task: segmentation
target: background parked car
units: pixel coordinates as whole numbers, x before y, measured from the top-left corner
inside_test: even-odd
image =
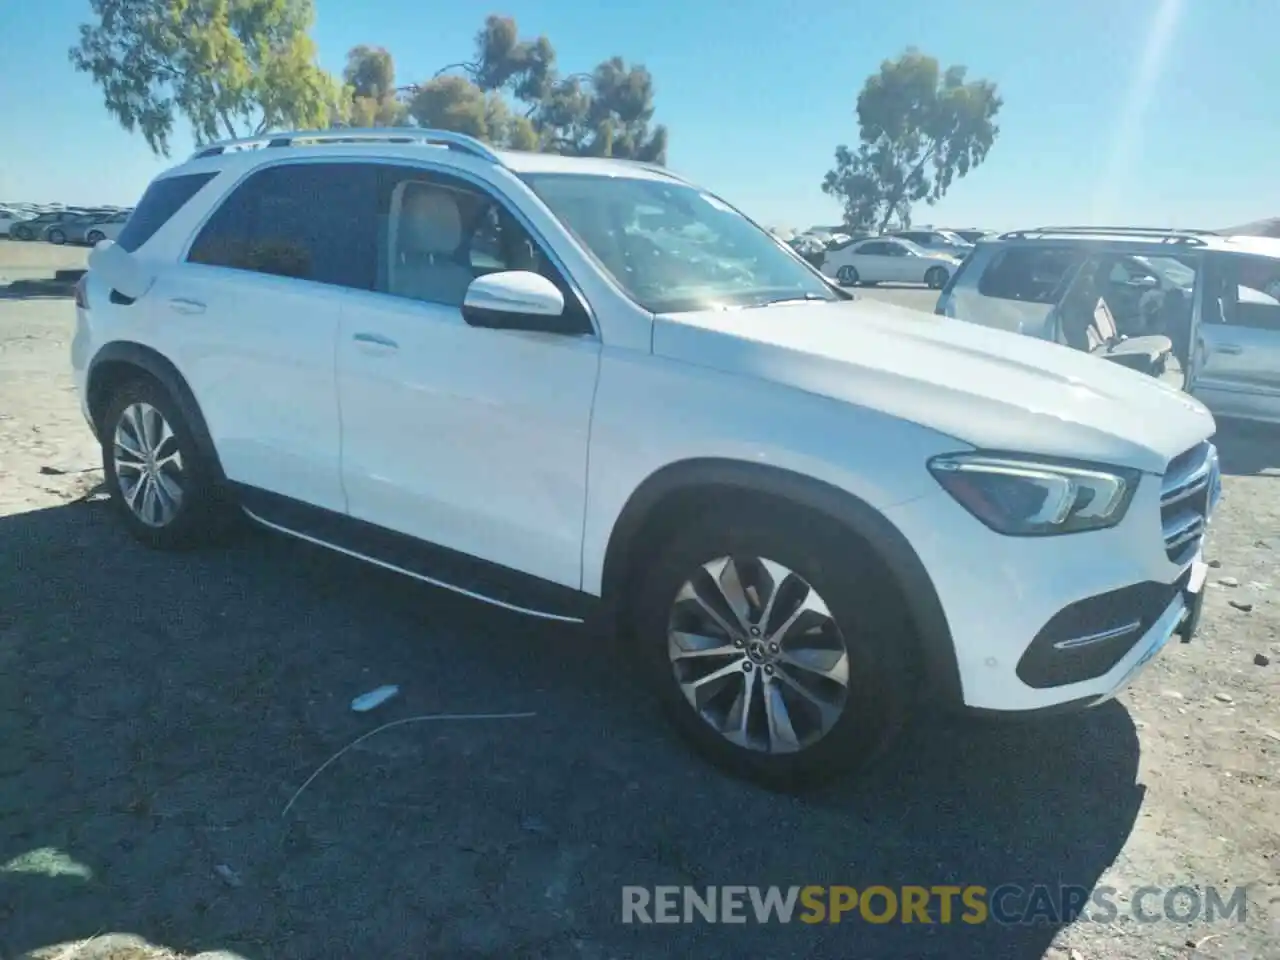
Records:
[[[975,244],[981,240],[987,239],[997,236],[997,231],[986,230],[975,228],[967,228],[948,231],[955,234],[968,243]]]
[[[83,215],[83,211],[62,210],[43,213],[31,219],[17,222],[10,227],[10,238],[17,240],[29,241],[42,237],[47,229],[52,226],[71,222]]]
[[[966,241],[956,234],[946,230],[923,229],[921,230],[904,230],[894,231],[889,235],[911,242],[928,251],[952,254],[962,258],[972,250],[973,244]]]
[[[104,239],[115,239],[129,216],[128,211],[117,213],[97,213],[87,215],[75,220],[62,222],[49,226],[45,232],[45,239],[54,244],[72,243],[94,245]]]
[[[871,284],[885,282],[924,283],[935,289],[943,288],[961,263],[961,258],[948,253],[929,251],[901,237],[873,237],[852,243],[843,249],[826,252],[821,267],[822,272],[843,285]]]
[[[23,217],[15,211],[4,209],[0,209],[0,236],[8,237],[10,233],[11,227]]]

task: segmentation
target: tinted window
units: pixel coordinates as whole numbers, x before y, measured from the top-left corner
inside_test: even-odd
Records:
[[[856,249],[855,253],[861,255],[880,256],[889,255],[891,251],[889,249],[890,245],[882,241],[871,241],[864,244]]]
[[[984,296],[1046,304],[1056,303],[1064,289],[1064,283],[1083,259],[1083,253],[1061,248],[1015,248],[998,251],[979,279],[978,292]]]
[[[227,197],[206,224],[191,247],[188,261],[360,289],[373,289],[376,263],[374,209],[378,168],[369,164],[297,163],[271,167],[253,174]]]
[[[202,173],[166,177],[152,182],[127,221],[116,241],[119,246],[131,253],[137,250],[148,240],[207,183],[214,177],[216,173]]]

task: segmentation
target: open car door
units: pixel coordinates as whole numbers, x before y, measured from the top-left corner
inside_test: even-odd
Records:
[[[1173,347],[1169,338],[1164,336],[1121,337],[1117,329],[1114,317],[1103,293],[1106,276],[1103,270],[1110,265],[1096,255],[1085,261],[1065,286],[1065,291],[1053,309],[1048,322],[1057,342],[1152,376],[1162,375]]]

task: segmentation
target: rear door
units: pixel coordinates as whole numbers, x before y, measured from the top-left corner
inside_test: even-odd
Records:
[[[1209,254],[1188,389],[1217,415],[1280,422],[1280,260],[1239,254]]]
[[[882,282],[895,280],[895,263],[890,253],[888,240],[868,240],[855,247],[851,258],[851,262],[863,282]]]
[[[184,373],[200,405],[230,480],[338,512],[347,510],[340,475],[340,434],[335,365],[336,341],[348,288],[372,289],[376,261],[373,226],[363,216],[372,205],[376,176],[371,165],[300,160],[257,169],[238,184],[197,232],[182,264],[159,275],[152,293],[171,356]]]

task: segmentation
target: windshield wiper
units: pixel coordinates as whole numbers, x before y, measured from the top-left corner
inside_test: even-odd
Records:
[[[748,305],[748,308],[756,308],[793,303],[814,301],[827,302],[834,302],[833,300],[811,292],[808,292],[802,295],[782,297]]]

